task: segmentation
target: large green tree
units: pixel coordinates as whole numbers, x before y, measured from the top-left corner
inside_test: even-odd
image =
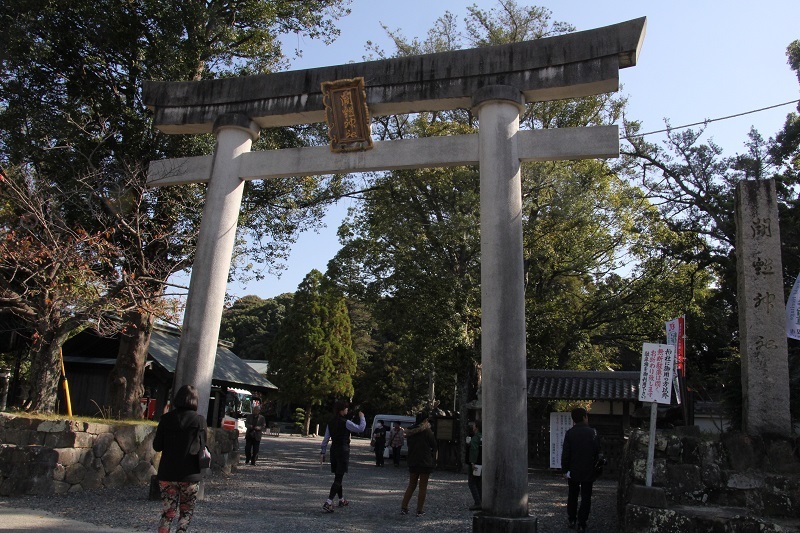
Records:
[[[116,228],[107,239],[120,250],[114,259],[121,288],[131,300],[124,318],[127,323],[113,376],[112,389],[115,412],[128,416],[137,410],[150,329],[156,316],[165,318],[160,303],[170,276],[191,266],[204,186],[189,186],[147,190],[144,186],[148,161],[168,157],[209,153],[214,139],[207,137],[165,136],[152,129],[150,115],[141,103],[141,87],[144,80],[194,80],[237,74],[260,73],[281,69],[283,58],[278,37],[287,31],[328,40],[337,36],[333,21],[345,12],[343,0],[220,2],[190,2],[151,0],[123,1],[119,0],[44,2],[24,0],[0,3],[0,21],[5,29],[0,38],[0,166],[18,168],[90,198],[92,207],[67,213],[74,223],[92,230],[101,225]],[[322,200],[334,196],[338,181],[307,178],[248,184],[241,221],[242,235],[238,252],[273,267],[285,256],[288,245],[304,227],[315,224],[321,214]],[[256,149],[305,144],[309,131],[270,130],[265,132]],[[51,409],[55,390],[35,388],[32,393],[43,398],[42,405]],[[241,256],[234,266],[248,266]]]
[[[622,179],[606,161],[527,163],[522,170],[525,275],[529,366],[536,368],[568,368],[597,369],[631,367],[643,341],[662,337],[663,323],[689,305],[694,290],[709,279],[662,253],[666,245],[677,238],[637,187]],[[479,180],[477,168],[459,168],[394,172],[377,178],[363,197],[362,209],[354,212],[339,231],[345,245],[327,272],[348,294],[372,301],[381,334],[395,342],[398,352],[389,354],[405,371],[409,397],[427,397],[429,377],[435,374],[441,385],[443,403],[449,405],[452,377],[457,374],[463,403],[468,396],[467,385],[476,383],[480,335]],[[569,25],[552,21],[548,9],[522,6],[511,0],[499,2],[499,10],[469,9],[463,34],[450,13],[440,18],[424,40],[407,40],[397,32],[391,32],[399,55],[495,44],[545,37],[573,30]],[[614,95],[529,104],[521,117],[521,127],[532,129],[612,124],[620,118],[625,102]],[[383,119],[376,129],[383,138],[473,133],[478,126],[476,117],[464,110]],[[377,353],[372,362],[383,366],[386,358]]]
[[[229,307],[223,311],[220,333],[220,338],[233,343],[232,351],[244,359],[266,360],[271,344],[275,342],[280,326],[290,307],[293,299],[293,294],[287,293],[274,298],[264,299],[251,295],[243,297],[237,300]]]
[[[791,278],[800,273],[800,195],[798,189],[800,185],[800,104],[797,104],[796,112],[788,113],[783,127],[774,138],[769,141],[768,154],[770,161],[776,168],[775,178],[780,187],[794,188],[795,194],[793,198],[790,194],[785,195],[786,202],[780,214],[782,222],[781,230],[783,241],[783,262],[785,271],[788,275],[786,279],[786,287],[792,282]],[[800,40],[796,40],[787,47],[788,64],[795,73],[800,84]],[[793,346],[797,348],[796,342]]]
[[[270,367],[269,374],[279,388],[281,397],[288,402],[303,405],[305,413],[304,430],[308,435],[313,408],[322,404],[331,397],[352,398],[354,392],[352,378],[356,370],[356,355],[352,347],[350,321],[344,298],[332,290],[319,271],[313,269],[303,280],[294,294],[292,304],[280,329],[269,358]]]
[[[743,142],[744,152],[726,157],[721,147],[711,142],[702,142],[703,130],[670,130],[663,146],[648,142],[635,123],[626,124],[628,146],[623,149],[630,178],[640,184],[650,200],[658,206],[669,229],[679,236],[664,252],[710,277],[712,287],[698,295],[697,305],[688,309],[689,367],[689,381],[695,390],[706,391],[713,398],[719,398],[724,390],[734,412],[733,420],[737,422],[741,402],[735,242],[734,193],[736,186],[742,180],[774,179],[776,183],[784,272],[784,286],[787,297],[800,266],[800,204],[798,197],[800,158],[800,128],[797,113],[789,113],[782,131],[767,141],[754,129]],[[800,359],[796,342],[790,341],[790,364],[792,391],[800,390]],[[788,46],[789,65],[800,75],[800,40]],[[792,413],[800,412],[800,397],[792,393]]]

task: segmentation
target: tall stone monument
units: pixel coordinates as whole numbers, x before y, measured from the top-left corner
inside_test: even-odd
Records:
[[[214,132],[218,140],[214,155],[152,162],[148,182],[150,186],[208,182],[207,196],[192,273],[174,387],[193,383],[201,393],[200,412],[206,409],[229,267],[244,181],[289,176],[480,164],[483,405],[484,450],[483,511],[474,518],[473,530],[489,532],[536,532],[536,517],[529,516],[527,474],[528,434],[506,421],[527,419],[525,330],[520,163],[531,161],[618,157],[618,128],[614,126],[519,131],[519,114],[525,103],[587,96],[619,90],[619,69],[636,65],[647,21],[643,18],[597,29],[520,43],[265,75],[192,82],[147,82],[144,88],[144,102],[153,110],[155,126],[165,133],[185,134]],[[479,134],[373,142],[368,137],[368,116],[447,110],[470,107],[479,115]],[[249,150],[260,129],[327,121],[331,132],[332,146],[253,152]]]
[[[750,435],[772,435],[790,436],[792,430],[789,403],[788,343],[785,328],[785,312],[781,250],[775,180],[746,180],[737,184],[735,196],[737,275],[737,299],[738,303],[743,397],[743,430]]]

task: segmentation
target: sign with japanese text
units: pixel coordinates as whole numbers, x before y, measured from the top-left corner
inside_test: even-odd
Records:
[[[787,337],[800,340],[800,275],[798,275],[788,299],[786,306],[786,325]]]
[[[681,377],[685,377],[685,317],[680,317],[666,322],[666,336],[667,340],[666,344],[676,346],[676,356],[677,372]]]
[[[643,343],[639,390],[639,401],[666,404],[671,404],[672,383],[674,374],[675,356],[675,346],[666,344],[659,344]]]
[[[321,83],[321,87],[331,143],[331,151],[336,152],[364,151],[373,148],[370,117],[366,99],[365,85],[363,77]]]
[[[565,434],[573,425],[570,412],[552,412],[550,415],[550,468],[561,469],[561,459],[563,443]]]

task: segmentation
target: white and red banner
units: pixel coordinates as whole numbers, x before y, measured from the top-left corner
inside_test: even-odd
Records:
[[[668,345],[672,345],[676,347],[676,356],[677,372],[679,376],[686,377],[685,358],[685,318],[684,316],[666,322],[666,336]]]
[[[643,343],[639,390],[639,401],[666,404],[671,404],[672,383],[675,365],[675,345],[661,344]]]
[[[798,275],[788,299],[786,306],[786,325],[787,337],[800,340],[800,275]]]

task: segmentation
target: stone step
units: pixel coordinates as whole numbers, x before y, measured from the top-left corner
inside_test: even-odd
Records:
[[[765,532],[777,532],[800,531],[800,518],[782,518],[757,516],[746,508],[740,507],[708,506],[676,505],[665,508],[654,508],[629,504],[626,509],[623,532],[634,532],[647,531],[651,533],[662,533],[677,531],[705,531],[748,532],[752,531]]]

